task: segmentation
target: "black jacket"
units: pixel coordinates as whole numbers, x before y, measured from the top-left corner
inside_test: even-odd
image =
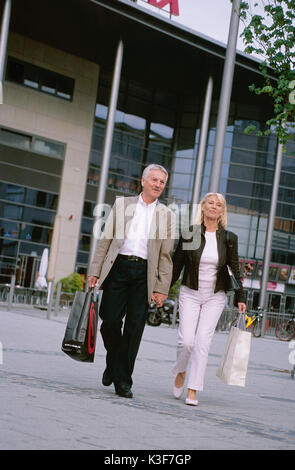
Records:
[[[184,234],[180,237],[178,245],[173,256],[173,274],[171,286],[177,281],[184,266],[184,271],[182,280],[182,284],[194,290],[198,290],[199,272],[199,265],[201,256],[206,242],[205,237],[205,227],[203,224],[200,226],[195,225],[190,228],[188,233]],[[215,288],[215,293],[221,290],[227,292],[227,285],[228,277],[226,265],[228,264],[231,268],[235,277],[239,284],[240,288],[235,294],[235,305],[239,302],[245,302],[245,297],[240,277],[238,255],[238,238],[233,232],[229,232],[229,241],[227,244],[227,231],[220,226],[216,232],[218,256],[217,276]]]

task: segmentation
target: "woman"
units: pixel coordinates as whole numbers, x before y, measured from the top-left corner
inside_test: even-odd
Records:
[[[241,313],[245,313],[246,309],[242,284],[240,279],[238,257],[238,239],[234,233],[226,231],[227,220],[226,201],[220,193],[207,193],[201,202],[195,225],[191,229],[190,234],[191,240],[181,237],[173,257],[173,272],[172,285],[177,281],[183,268],[184,272],[179,297],[179,323],[177,353],[177,359],[172,371],[176,376],[174,384],[174,396],[179,399],[183,392],[186,371],[189,359],[191,358],[191,366],[188,378],[186,404],[191,405],[198,405],[196,391],[202,391],[210,344],[218,321],[225,305],[228,278],[227,269],[227,263],[230,267],[239,284],[240,288],[236,293],[235,303]],[[200,240],[197,244],[191,241]]]

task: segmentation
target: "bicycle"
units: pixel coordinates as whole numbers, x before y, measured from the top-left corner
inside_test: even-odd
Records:
[[[260,337],[262,332],[263,311],[261,307],[258,307],[257,311],[252,314],[249,314],[245,313],[245,321],[246,329],[252,329],[252,333],[254,337]],[[235,326],[237,323],[237,318],[232,321],[232,322],[230,326]]]
[[[295,337],[295,314],[293,314],[291,319],[284,320],[277,325],[276,330],[276,335],[279,340],[284,341],[289,341],[293,338]]]

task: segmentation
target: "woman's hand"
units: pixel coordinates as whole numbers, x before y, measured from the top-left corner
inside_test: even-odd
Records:
[[[244,314],[245,314],[246,310],[246,304],[242,302],[239,302],[238,305],[238,309],[239,313]]]

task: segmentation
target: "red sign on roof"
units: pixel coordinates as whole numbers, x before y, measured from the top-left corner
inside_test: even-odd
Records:
[[[166,5],[170,5],[170,14],[172,14],[176,16],[179,16],[179,11],[178,0],[148,0],[148,3],[161,9],[165,7]]]

